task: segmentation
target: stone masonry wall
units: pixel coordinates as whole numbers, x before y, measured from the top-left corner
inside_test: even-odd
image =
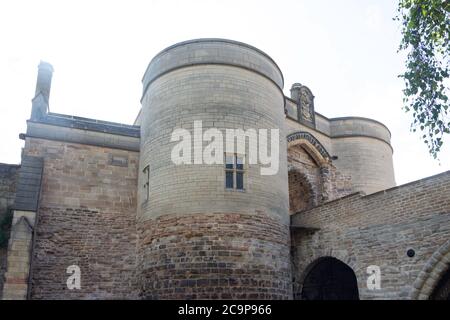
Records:
[[[3,218],[3,214],[4,214],[7,208],[12,206],[14,202],[17,179],[18,169],[21,167],[18,165],[0,164],[0,219]]]
[[[311,190],[313,189],[309,183],[307,179],[301,172],[297,171],[290,171],[289,174],[289,196],[290,214],[295,214],[295,213],[309,209],[315,206],[315,193]]]
[[[143,239],[139,246],[142,298],[218,297],[231,299],[246,298],[288,298],[292,296],[289,254],[289,228],[287,162],[283,107],[284,103],[282,75],[275,64],[265,54],[249,46],[226,40],[209,39],[188,42],[170,47],[152,60],[143,79],[141,138],[141,172],[149,165],[149,188],[144,188],[146,176],[141,174],[138,226]],[[265,175],[262,162],[244,166],[243,188],[236,189],[227,188],[225,182],[225,167],[223,163],[208,164],[197,157],[194,164],[172,162],[178,143],[173,138],[174,129],[184,129],[192,133],[191,156],[199,153],[209,144],[194,132],[194,124],[201,122],[203,132],[213,128],[220,131],[223,136],[214,138],[216,143],[232,137],[227,129],[252,130],[261,134],[268,129],[279,129],[279,135],[272,131],[271,139],[278,135],[279,156],[276,171]],[[249,142],[244,150],[223,150],[215,149],[214,154],[220,158],[226,153],[237,153],[249,160],[259,148]],[[183,150],[183,156],[189,153]]]
[[[288,149],[289,190],[290,212],[291,214],[311,208],[328,201],[342,197],[352,193],[352,181],[350,176],[337,171],[334,165],[330,164],[320,167],[302,146],[297,145]]]
[[[123,298],[127,299],[136,297],[135,290],[136,252],[136,231],[135,227],[137,174],[138,166],[138,153],[100,147],[30,138],[26,138],[25,154],[44,157],[44,165],[41,197],[37,219],[37,234],[31,270],[32,284],[31,299],[94,299]],[[81,290],[68,290],[66,283],[69,276],[66,272],[69,265],[78,265],[81,271]]]
[[[320,169],[316,163],[307,152],[301,146],[297,145],[288,149],[289,190],[290,212],[294,213],[304,209],[308,209],[321,203],[322,183],[320,173]]]
[[[139,282],[142,298],[149,299],[292,299],[292,291],[289,258],[289,234],[288,227],[262,212],[256,214],[220,213],[185,215],[168,215],[149,220],[139,225],[139,268],[142,272]]]
[[[445,255],[450,256],[450,171],[439,175],[369,195],[354,194],[292,216],[292,224],[303,228],[296,228],[292,235],[294,278],[295,276],[295,293],[298,297],[309,266],[319,258],[329,256],[337,258],[350,266],[356,274],[361,299],[407,299],[414,297],[413,292],[419,292],[428,274],[433,276],[427,283],[427,292],[431,291],[430,281],[436,283],[439,279],[438,275],[445,271],[450,262],[438,262]],[[371,265],[379,266],[381,270],[381,289],[372,291],[367,289],[367,268]],[[412,248],[415,252],[414,257],[408,257],[406,252]]]
[[[326,174],[322,173],[324,175],[329,175],[329,179],[331,183],[331,193],[329,196],[329,201],[337,199],[348,195],[354,192],[353,189],[352,176],[344,173],[340,171],[332,164],[327,170],[328,171]]]
[[[333,139],[333,154],[339,157],[334,164],[339,170],[347,175],[351,175],[352,179],[353,189],[358,192],[362,192],[369,194],[390,188],[396,185],[395,181],[392,156],[393,152],[391,146],[384,141],[377,139],[365,137],[346,137],[344,138],[337,138]]]
[[[390,134],[386,127],[369,119],[354,118],[350,117],[344,120],[334,119],[323,119],[323,116],[316,116],[316,120],[327,123],[333,127],[332,131],[326,129],[319,125],[316,130],[301,124],[291,119],[287,118],[285,123],[287,135],[300,131],[309,133],[315,137],[331,155],[339,157],[333,163],[337,170],[344,175],[352,177],[351,185],[354,192],[363,192],[368,194],[396,186],[395,181],[392,156],[393,152],[390,142]]]
[[[0,221],[2,221],[9,208],[14,204],[15,192],[17,180],[18,169],[21,167],[17,165],[4,164],[0,164]],[[0,299],[2,298],[4,275],[6,267],[6,261],[7,251],[6,247],[4,248],[0,248]]]

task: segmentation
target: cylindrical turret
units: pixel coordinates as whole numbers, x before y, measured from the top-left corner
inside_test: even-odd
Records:
[[[383,124],[377,121],[371,119],[356,117],[346,117],[330,119],[330,132],[333,139],[333,152],[338,158],[334,163],[339,171],[346,174],[351,175],[353,188],[353,192],[362,192],[369,194],[396,186],[393,165],[393,150],[390,142],[391,138],[391,134],[388,128]]]
[[[141,294],[143,298],[167,299],[174,298],[227,298],[288,299],[292,297],[289,250],[289,225],[286,145],[284,127],[284,112],[283,77],[276,63],[263,52],[247,44],[221,39],[199,39],[176,44],[159,53],[150,63],[143,79],[144,92],[142,97],[141,138],[138,227],[140,236],[139,249]],[[226,129],[254,130],[258,134],[264,133],[263,129],[279,129],[278,146],[278,172],[273,175],[262,175],[260,169],[269,165],[247,163],[254,148],[246,148],[244,154],[238,150],[228,154],[225,147],[216,150],[225,163],[207,164],[205,159],[194,159],[199,152],[205,156],[208,144],[197,134],[214,128],[223,133],[223,143],[227,134]],[[191,135],[188,142],[191,164],[176,164],[173,160],[173,149],[181,142],[170,140],[175,129],[183,129]],[[241,167],[240,160],[244,158],[248,160]]]

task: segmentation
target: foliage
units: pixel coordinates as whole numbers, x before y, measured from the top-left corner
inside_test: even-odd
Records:
[[[400,21],[402,26],[402,39],[399,50],[407,51],[406,72],[399,76],[405,80],[404,97],[404,110],[412,113],[413,120],[410,128],[415,132],[419,129],[431,155],[436,159],[443,144],[444,134],[450,134],[450,114],[448,93],[449,88],[450,27],[450,0],[400,0],[396,20]]]

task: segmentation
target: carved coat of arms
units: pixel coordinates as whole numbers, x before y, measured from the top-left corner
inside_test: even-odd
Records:
[[[309,89],[305,87],[302,87],[300,92],[299,99],[300,115],[302,120],[309,122],[314,122],[314,113],[313,96]]]

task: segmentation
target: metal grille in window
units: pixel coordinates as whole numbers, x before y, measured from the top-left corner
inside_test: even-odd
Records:
[[[225,186],[227,189],[244,190],[244,172],[245,174],[244,165],[244,157],[236,154],[225,154]]]

